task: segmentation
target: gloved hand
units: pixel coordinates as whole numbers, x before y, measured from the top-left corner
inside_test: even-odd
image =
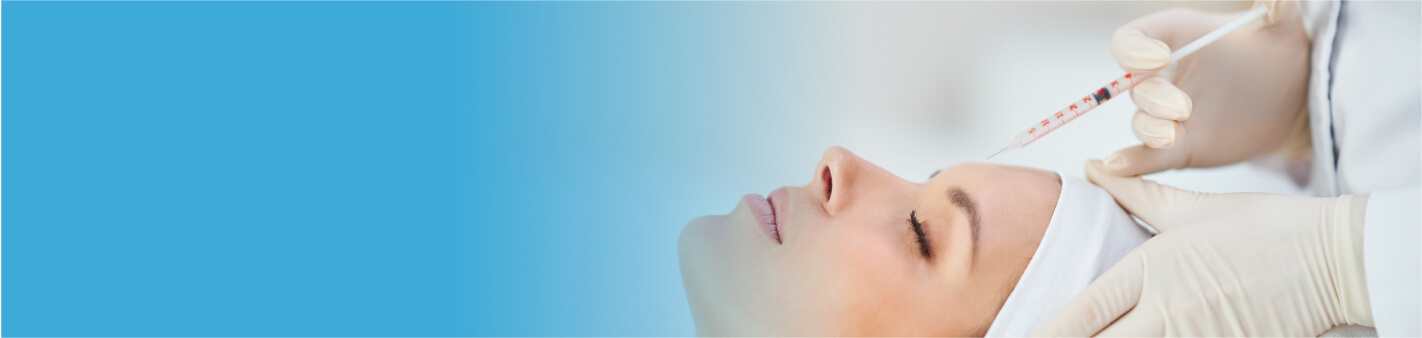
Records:
[[[1279,148],[1290,134],[1307,135],[1306,104],[1309,72],[1310,42],[1305,33],[1297,2],[1268,2],[1272,9],[1266,19],[1252,21],[1180,61],[1176,68],[1146,79],[1132,90],[1131,95],[1139,109],[1132,122],[1134,133],[1144,144],[1123,149],[1108,157],[1105,162],[1112,173],[1121,176],[1134,176],[1175,168],[1219,166],[1239,162]],[[1235,18],[1242,13],[1211,13],[1181,9],[1171,9],[1140,18],[1118,29],[1110,39],[1110,52],[1122,68],[1135,75],[1157,74],[1171,63],[1170,53]]]
[[[1345,324],[1372,325],[1362,258],[1363,220],[1368,196],[1316,198],[1256,193],[1210,194],[1182,190],[1133,177],[1118,177],[1106,172],[1100,161],[1089,161],[1085,170],[1089,179],[1111,193],[1124,208],[1161,232],[1115,264],[1039,328],[1037,336],[1316,336],[1333,327]]]

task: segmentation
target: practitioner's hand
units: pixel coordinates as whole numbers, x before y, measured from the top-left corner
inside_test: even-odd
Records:
[[[1253,21],[1181,60],[1175,69],[1160,74],[1170,63],[1171,52],[1238,17],[1241,13],[1212,13],[1181,9],[1166,10],[1140,18],[1118,29],[1110,39],[1110,52],[1122,68],[1135,75],[1158,74],[1135,86],[1131,94],[1139,109],[1132,122],[1134,133],[1144,144],[1120,150],[1105,160],[1110,172],[1119,176],[1134,176],[1175,168],[1219,166],[1239,162],[1279,148],[1290,133],[1308,121],[1305,106],[1308,83],[1310,42],[1304,32],[1297,2],[1276,2],[1266,18]]]
[[[1337,198],[1315,198],[1256,193],[1208,194],[1181,190],[1136,177],[1119,177],[1106,172],[1100,161],[1089,161],[1086,170],[1088,179],[1110,192],[1123,207],[1161,232],[1127,255],[1063,307],[1035,333],[1042,336],[1316,336],[1337,325],[1349,324],[1372,325],[1362,259],[1363,225],[1367,196],[1345,196]]]

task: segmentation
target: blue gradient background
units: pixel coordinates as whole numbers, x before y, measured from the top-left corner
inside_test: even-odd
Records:
[[[9,209],[3,241],[5,285],[3,333],[8,336],[682,336],[694,334],[675,255],[682,224],[698,215],[728,213],[744,193],[807,183],[823,149],[838,144],[907,179],[920,180],[943,166],[981,159],[1025,127],[1121,74],[1107,52],[1107,37],[1122,23],[1172,4],[1149,2],[723,2],[4,2],[3,8],[5,129]],[[993,158],[996,163],[1025,165],[1079,175],[1082,161],[1137,143],[1129,130],[1132,102],[1116,99],[1029,149]],[[1152,176],[1163,183],[1199,190],[1284,192],[1288,179],[1240,166]],[[1221,11],[1242,3],[1198,3]]]
[[[740,194],[790,180],[748,165],[782,159],[808,172],[824,143],[758,151],[788,124],[819,108],[805,96],[828,95],[803,82],[829,82],[819,60],[801,58],[824,44],[796,35],[815,28],[816,10],[783,4],[255,2],[4,2],[8,214],[3,249],[6,277],[5,336],[558,336],[691,335],[693,331],[676,264],[675,245],[681,226],[694,215],[729,212]]]

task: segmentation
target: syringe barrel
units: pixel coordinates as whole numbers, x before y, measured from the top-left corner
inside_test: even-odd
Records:
[[[1143,81],[1144,77],[1132,75],[1128,73],[1104,86],[1061,110],[1043,119],[1032,127],[1018,135],[1015,139],[1019,147],[1023,147],[1043,137],[1053,131],[1081,116],[1107,101],[1133,88],[1139,81]]]
[[[1028,130],[1016,136],[1008,148],[1021,148],[1041,138],[1110,99],[1116,97],[1132,88],[1146,78],[1131,74],[1127,74],[1082,99],[1042,120]],[[1222,26],[1215,29],[1183,47],[1172,52],[1171,57],[1172,64],[1166,68],[1173,68],[1177,62],[1192,53],[1253,20],[1263,16],[1270,10],[1266,7],[1262,6],[1254,9]]]

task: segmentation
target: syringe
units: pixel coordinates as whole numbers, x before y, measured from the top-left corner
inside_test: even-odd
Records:
[[[1132,88],[1137,84],[1145,79],[1146,75],[1137,76],[1128,73],[1114,81],[1042,120],[1018,135],[1006,146],[997,152],[989,156],[988,159],[1005,152],[1022,148],[1070,122],[1110,99],[1116,97]],[[1240,17],[1224,25],[1171,53],[1171,65],[1166,69],[1173,68],[1178,61],[1235,29],[1267,13],[1269,8],[1261,6],[1249,11]]]

